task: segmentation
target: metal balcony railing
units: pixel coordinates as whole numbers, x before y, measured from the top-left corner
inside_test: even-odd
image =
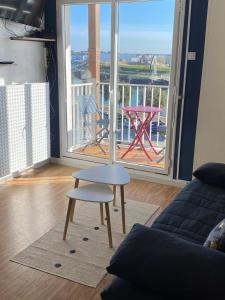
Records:
[[[159,107],[163,109],[163,112],[155,116],[151,125],[148,129],[149,136],[155,146],[164,147],[166,142],[165,133],[160,133],[158,129],[160,126],[166,128],[167,124],[169,89],[169,85],[158,85],[136,84],[119,83],[118,86],[117,115],[117,129],[116,133],[117,137],[117,142],[121,144],[128,144],[132,141],[134,134],[130,121],[126,114],[122,108],[126,106],[134,106],[138,105]],[[84,118],[81,114],[79,108],[79,103],[77,100],[79,96],[96,95],[96,85],[92,83],[84,83],[72,85],[72,108],[73,130],[73,141],[74,149],[84,144],[94,136],[95,132],[95,128],[92,128],[92,132],[88,132],[83,128]],[[110,93],[109,94],[110,87],[109,83],[101,82],[98,88],[99,97],[98,104],[103,118],[110,118],[110,107],[109,103]],[[143,121],[145,117],[143,113]],[[93,118],[93,116],[89,116],[89,118]]]

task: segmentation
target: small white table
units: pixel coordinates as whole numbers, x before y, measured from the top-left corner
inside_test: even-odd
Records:
[[[123,233],[126,233],[125,211],[125,207],[124,186],[127,185],[130,181],[130,177],[127,171],[122,166],[115,164],[109,164],[111,165],[99,166],[90,168],[79,171],[72,174],[72,175],[75,179],[75,188],[77,188],[79,184],[79,180],[81,180],[98,183],[103,184],[105,184],[113,186],[114,199],[113,202],[114,206],[116,203],[116,187],[120,185],[121,199],[122,222],[122,225]],[[73,205],[72,204],[71,215],[70,219],[72,222],[73,218],[74,210],[75,206]]]
[[[67,232],[70,218],[73,207],[73,203],[75,208],[76,199],[77,200],[88,202],[93,202],[100,203],[100,208],[101,224],[104,225],[103,203],[105,205],[107,224],[109,243],[109,247],[112,248],[113,246],[112,239],[111,224],[110,217],[109,202],[112,202],[114,198],[114,195],[111,190],[107,185],[101,184],[89,184],[75,189],[71,189],[66,195],[69,199],[69,201],[66,219],[64,230],[63,239],[64,241],[66,238]]]

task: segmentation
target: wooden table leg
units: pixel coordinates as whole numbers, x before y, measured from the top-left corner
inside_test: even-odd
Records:
[[[113,185],[113,193],[114,195],[113,206],[116,206],[116,185]]]
[[[76,202],[75,200],[72,204],[71,212],[70,217],[70,221],[73,222],[74,213],[75,209]],[[79,184],[79,179],[77,179],[75,180],[75,184],[74,188],[78,188]]]
[[[108,237],[109,241],[109,247],[112,248],[113,248],[112,238],[111,225],[110,217],[109,204],[107,203],[105,203],[106,216],[107,220]]]
[[[125,235],[126,231],[126,227],[125,214],[125,205],[124,190],[124,186],[120,186],[121,194],[121,205],[122,221],[122,226],[123,232]]]
[[[103,203],[100,203],[100,213],[101,221],[101,225],[104,225],[104,212]]]
[[[68,207],[67,212],[66,220],[64,229],[63,240],[67,239],[66,238],[69,221],[69,217],[70,219],[72,205],[74,200],[73,199],[69,199]]]

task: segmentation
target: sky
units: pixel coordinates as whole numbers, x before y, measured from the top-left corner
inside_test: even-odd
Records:
[[[119,53],[144,54],[171,54],[172,50],[172,38],[173,32],[174,12],[175,0],[152,0],[154,1],[121,3],[119,5]],[[72,49],[75,51],[88,51],[88,4],[71,5],[71,39]],[[101,51],[110,51],[111,21],[111,9],[110,4],[101,4],[100,29]]]

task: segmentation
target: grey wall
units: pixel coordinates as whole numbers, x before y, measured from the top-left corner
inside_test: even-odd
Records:
[[[45,75],[44,56],[44,43],[30,42],[12,41],[8,38],[13,35],[13,33],[9,33],[4,27],[5,20],[0,19],[0,60],[10,60],[15,61],[15,65],[4,66],[0,65],[0,85],[16,83],[35,82],[42,82],[46,81]],[[21,24],[17,24],[13,22],[7,21],[6,24],[9,29],[14,31],[18,35],[24,35],[25,31],[25,26]]]

